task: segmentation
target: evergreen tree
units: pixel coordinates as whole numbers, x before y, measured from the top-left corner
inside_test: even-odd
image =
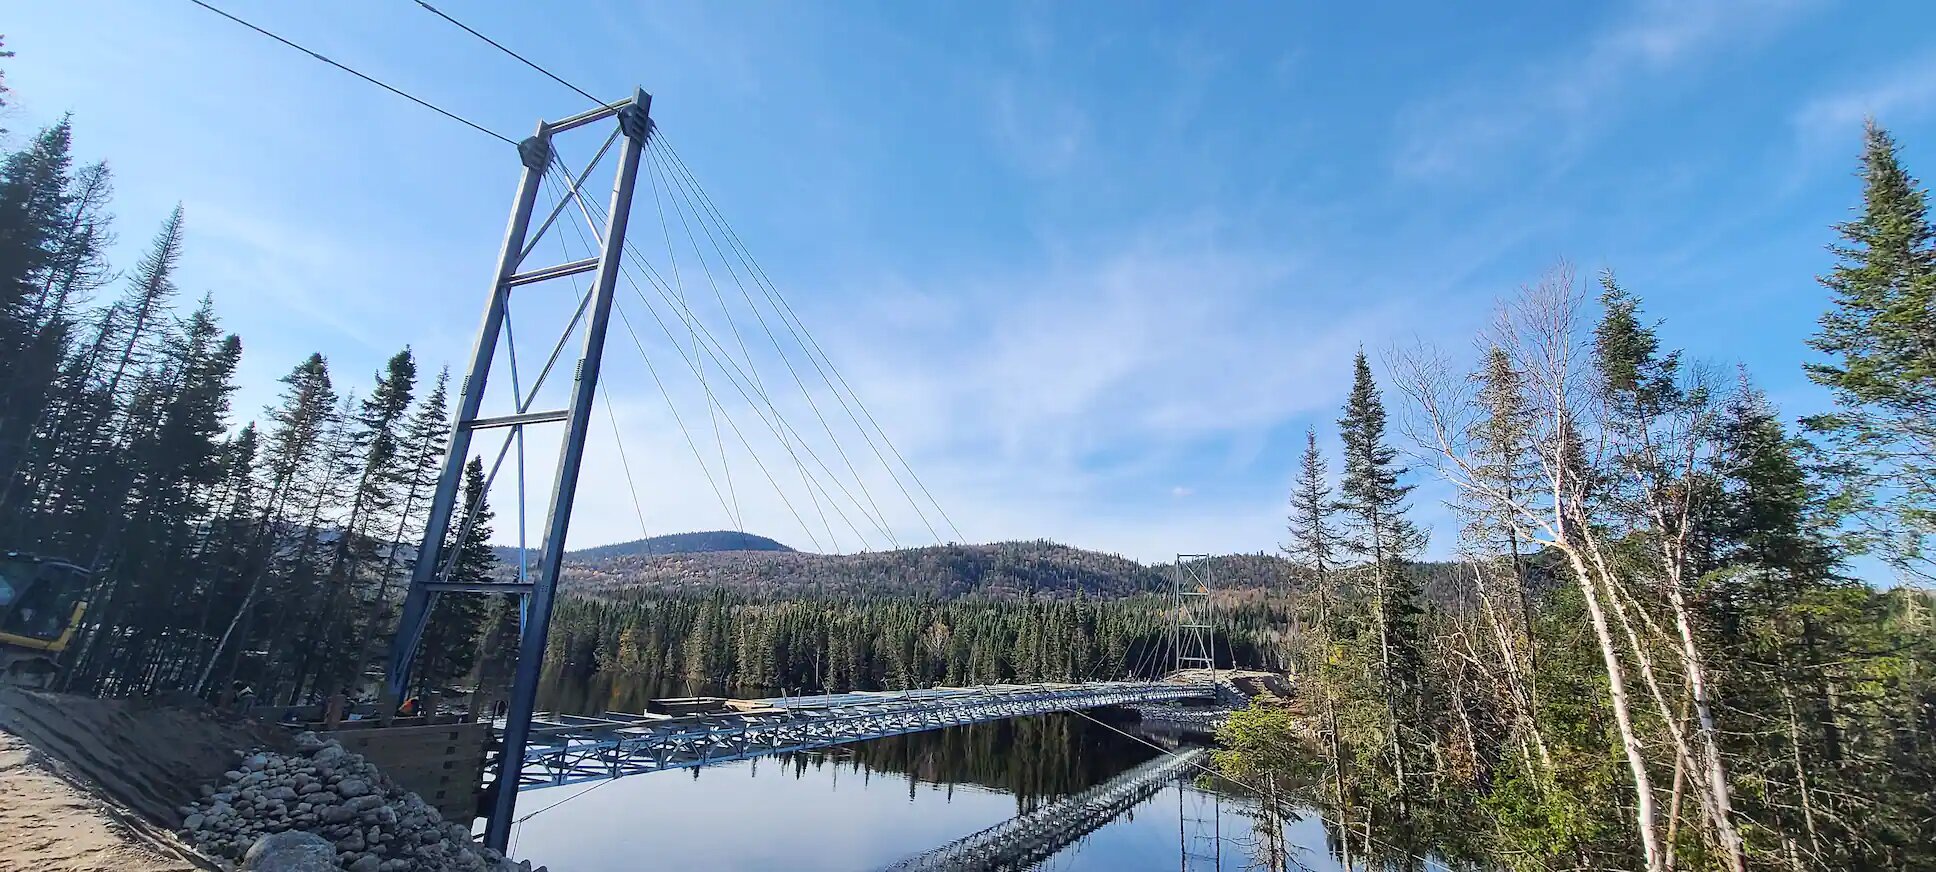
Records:
[[[1347,534],[1343,546],[1366,561],[1361,569],[1374,651],[1375,696],[1385,700],[1386,720],[1381,726],[1399,796],[1406,795],[1413,741],[1406,735],[1424,713],[1423,667],[1419,642],[1422,607],[1415,579],[1407,570],[1409,559],[1424,547],[1425,535],[1405,517],[1405,500],[1412,488],[1399,480],[1408,471],[1397,462],[1397,451],[1386,442],[1386,412],[1363,350],[1354,359],[1353,382],[1339,424],[1344,463],[1338,501]]]
[[[439,687],[471,671],[489,604],[479,596],[438,596],[420,647],[416,678],[420,689]],[[472,457],[464,470],[464,504],[466,511],[453,521],[440,558],[438,577],[457,582],[481,583],[490,581],[498,560],[490,545],[494,513],[488,503],[482,460]]]
[[[1927,194],[1901,164],[1894,138],[1871,121],[1865,131],[1863,208],[1855,219],[1836,226],[1843,242],[1830,248],[1840,261],[1821,281],[1833,294],[1832,308],[1821,317],[1821,329],[1808,343],[1830,359],[1804,367],[1811,380],[1830,389],[1837,409],[1806,419],[1807,426],[1822,439],[1829,473],[1843,489],[1835,508],[1852,514],[1858,522],[1857,544],[1875,547],[1884,559],[1901,571],[1926,580],[1936,577],[1928,540],[1936,531],[1936,308],[1936,232],[1929,223]]]
[[[22,457],[57,373],[68,327],[64,304],[56,314],[48,312],[47,289],[65,284],[85,284],[98,268],[100,231],[89,230],[89,246],[71,240],[67,229],[75,217],[84,222],[99,220],[99,192],[78,191],[70,172],[71,126],[66,120],[44,130],[27,148],[9,155],[0,166],[0,372],[7,375],[0,383],[0,476],[0,509],[10,508]]]

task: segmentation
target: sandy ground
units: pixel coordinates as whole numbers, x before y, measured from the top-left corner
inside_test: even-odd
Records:
[[[188,870],[217,868],[178,841],[170,831],[181,824],[178,808],[197,798],[199,787],[215,780],[235,761],[237,749],[278,745],[287,740],[265,727],[215,718],[202,709],[158,706],[137,701],[92,699],[0,687],[0,872],[52,872],[56,870]]]
[[[15,735],[0,731],[0,872],[81,872],[85,870],[126,870],[130,872],[179,872],[215,868],[212,864],[192,858],[192,851],[176,842],[173,836],[127,814],[112,803],[60,775],[59,766]]]

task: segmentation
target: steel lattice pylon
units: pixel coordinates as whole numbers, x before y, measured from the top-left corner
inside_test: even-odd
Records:
[[[601,365],[642,150],[652,130],[649,94],[639,88],[632,97],[554,122],[540,122],[535,134],[517,145],[523,171],[472,354],[461,387],[447,450],[388,661],[387,686],[391,704],[405,695],[436,597],[445,594],[518,594],[524,597],[525,617],[502,740],[501,766],[516,766],[524,757],[551,612]],[[441,559],[476,431],[499,428],[518,436],[525,426],[564,422],[565,427],[535,575],[522,570],[516,583],[465,583],[451,581]],[[558,342],[561,351],[582,320],[584,333],[566,409],[532,411],[539,384],[526,393],[516,377],[514,348],[510,352],[515,406],[496,415],[481,414],[498,346],[509,345],[508,305],[513,289],[595,270],[595,281]],[[534,235],[529,230],[539,188],[555,162],[553,140],[559,134],[608,121],[615,122],[614,140],[623,139],[600,251],[596,257],[534,269],[522,265],[576,192],[562,198]],[[486,832],[486,843],[502,851],[507,843],[517,790],[496,790]]]
[[[1175,670],[1203,669],[1215,671],[1214,628],[1209,622],[1210,596],[1213,578],[1206,554],[1178,554],[1174,569],[1170,606],[1173,614],[1172,643]]]

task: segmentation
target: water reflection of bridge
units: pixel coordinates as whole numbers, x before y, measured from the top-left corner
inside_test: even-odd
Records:
[[[1166,682],[1097,682],[1081,684],[1010,685],[727,701],[660,712],[590,716],[542,714],[534,717],[519,776],[519,789],[532,789],[712,764],[1003,719],[1063,711],[1143,704],[1209,696],[1211,690],[1203,685]]]
[[[948,870],[955,871],[1028,869],[1054,855],[1149,798],[1196,766],[1205,752],[1197,747],[1179,753],[1159,756],[1091,788],[892,865],[889,870]]]

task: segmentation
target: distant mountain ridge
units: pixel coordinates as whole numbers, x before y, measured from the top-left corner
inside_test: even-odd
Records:
[[[941,545],[849,554],[823,554],[797,551],[769,538],[726,530],[669,535],[567,552],[561,584],[568,594],[608,598],[636,592],[665,595],[727,590],[744,596],[779,599],[818,598],[956,598],[1026,599],[1116,598],[1167,593],[1173,586],[1173,563],[1145,564],[1122,555],[1086,550],[1046,540]],[[1243,597],[1249,592],[1300,590],[1307,584],[1303,570],[1274,553],[1217,555],[1193,561],[1218,590]],[[1428,598],[1448,602],[1457,597],[1456,564],[1425,561],[1412,565]],[[516,548],[500,548],[500,574],[513,571]]]
[[[566,552],[565,558],[568,563],[597,561],[620,557],[735,551],[792,552],[792,548],[767,537],[736,531],[699,531],[658,536],[580,549]],[[494,546],[493,550],[501,562],[515,563],[519,549],[511,546]],[[534,556],[538,551],[529,549]]]

